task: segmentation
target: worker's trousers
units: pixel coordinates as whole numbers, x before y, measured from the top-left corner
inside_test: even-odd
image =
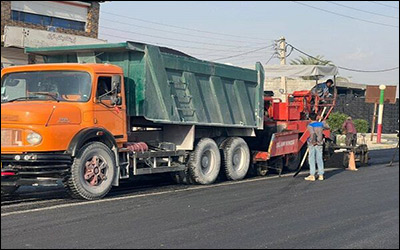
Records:
[[[318,166],[318,175],[323,175],[324,173],[323,151],[323,146],[318,146],[308,145],[309,149],[309,155],[308,159],[309,161],[310,175],[313,175],[313,177],[316,173],[316,163]]]

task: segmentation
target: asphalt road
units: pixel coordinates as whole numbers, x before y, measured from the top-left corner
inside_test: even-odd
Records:
[[[224,182],[210,186],[183,186],[170,185],[154,188],[146,188],[142,191],[113,195],[101,201],[85,202],[62,199],[62,203],[45,200],[38,206],[26,207],[22,204],[1,205],[1,248],[399,248],[399,169],[398,160],[390,169],[384,163],[389,162],[394,150],[381,150],[371,154],[371,166],[362,168],[357,172],[350,172],[339,169],[327,172],[325,181],[310,183],[302,180],[303,173],[297,178],[288,177],[254,178],[238,182]]]

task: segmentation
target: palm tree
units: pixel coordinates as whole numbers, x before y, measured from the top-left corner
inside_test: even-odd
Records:
[[[293,60],[291,60],[290,65],[333,65],[332,61],[326,60],[323,59],[323,56],[319,55],[318,55],[314,57],[316,58],[301,56],[300,57]],[[301,77],[305,80],[315,80],[319,77],[313,76],[309,76],[305,77]]]
[[[333,65],[331,61],[327,60],[323,60],[323,56],[318,55],[314,58],[317,58],[315,59],[311,57],[299,56],[299,58],[292,60],[291,60],[290,64],[293,65]]]

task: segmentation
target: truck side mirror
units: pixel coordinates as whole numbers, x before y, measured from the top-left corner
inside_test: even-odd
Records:
[[[120,93],[121,91],[121,77],[118,75],[113,75],[112,78],[112,90],[116,93]]]
[[[111,97],[111,104],[115,106],[118,106],[122,104],[122,99],[119,95],[119,94],[121,91],[121,77],[118,75],[113,75],[112,78],[112,93],[113,93]]]

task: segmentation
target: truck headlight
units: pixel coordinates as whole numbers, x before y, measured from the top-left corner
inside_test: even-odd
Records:
[[[40,143],[42,140],[42,136],[39,134],[35,132],[30,132],[27,136],[26,140],[27,140],[28,143],[32,145],[36,145]]]

